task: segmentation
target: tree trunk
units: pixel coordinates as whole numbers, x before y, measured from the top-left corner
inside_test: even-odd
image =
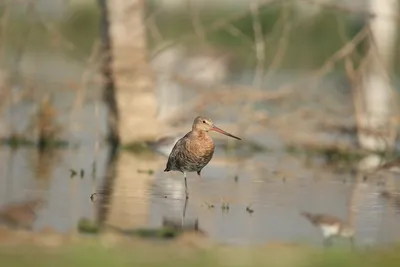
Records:
[[[156,112],[157,104],[152,71],[148,60],[146,34],[143,18],[144,12],[144,0],[99,0],[102,14],[102,37],[105,53],[103,73],[106,81],[105,96],[105,100],[109,108],[109,116],[108,121],[110,132],[109,136],[112,141],[124,144],[132,142],[151,138],[155,136],[157,129]]]
[[[377,151],[382,151],[393,148],[396,134],[392,118],[396,103],[393,97],[393,92],[391,88],[390,74],[396,41],[396,15],[398,8],[398,4],[397,0],[370,0],[370,11],[377,16],[370,19],[370,29],[371,33],[370,40],[370,46],[366,68],[362,75],[362,93],[363,109],[360,115],[358,140],[361,146],[366,149]]]
[[[152,71],[147,56],[147,47],[145,27],[143,19],[145,0],[99,0],[102,14],[101,31],[104,48],[104,54],[103,75],[105,79],[105,101],[108,106],[108,113],[109,139],[115,145],[119,143],[123,145],[132,142],[152,139],[157,135],[158,124],[156,118],[157,103]],[[157,162],[125,152],[121,152],[117,154],[112,153],[108,167],[106,182],[107,193],[109,197],[107,205],[108,211],[100,210],[100,220],[123,229],[147,226],[149,207],[149,183],[154,177],[144,173],[139,173],[139,170],[152,170],[156,168]]]

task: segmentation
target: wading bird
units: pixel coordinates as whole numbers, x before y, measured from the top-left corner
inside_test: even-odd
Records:
[[[0,225],[4,225],[11,228],[20,228],[24,229],[31,230],[33,226],[33,224],[37,217],[37,211],[44,203],[42,199],[33,199],[31,200],[27,200],[23,202],[18,202],[12,203],[0,209]]]
[[[376,170],[376,171],[380,171],[381,170],[390,172],[394,174],[400,174],[400,158],[397,158],[393,160],[385,163],[379,166]]]
[[[299,213],[305,217],[308,221],[316,227],[320,229],[324,238],[324,242],[325,246],[330,246],[332,238],[336,236],[344,237],[345,238],[349,238],[352,248],[354,247],[354,241],[353,237],[355,232],[353,227],[336,217],[330,215],[324,214],[313,214],[309,212],[303,212]]]
[[[239,140],[241,139],[215,126],[211,120],[200,116],[195,118],[192,127],[192,131],[189,132],[183,137],[177,141],[170,154],[164,172],[175,171],[179,171],[183,173],[184,177],[186,198],[188,198],[188,192],[186,176],[187,172],[196,172],[200,177],[201,173],[201,170],[209,163],[213,156],[215,146],[213,140],[208,134],[209,131],[215,131]]]

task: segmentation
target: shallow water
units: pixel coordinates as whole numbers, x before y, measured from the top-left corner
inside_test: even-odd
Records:
[[[122,228],[151,227],[161,226],[164,217],[180,220],[189,221],[198,220],[199,226],[209,237],[217,242],[243,245],[273,241],[308,242],[318,245],[322,244],[321,234],[298,214],[300,210],[332,214],[346,220],[350,210],[355,215],[356,243],[360,245],[380,245],[400,240],[400,214],[394,204],[378,196],[383,188],[374,179],[356,183],[356,178],[350,173],[340,173],[328,168],[307,165],[302,158],[286,153],[283,142],[272,129],[266,129],[256,135],[239,135],[244,139],[251,138],[274,150],[260,153],[249,153],[234,162],[235,153],[229,155],[219,148],[210,164],[203,170],[201,179],[194,173],[189,173],[188,182],[190,196],[185,209],[184,185],[181,173],[163,173],[167,158],[158,155],[138,156],[123,151],[109,163],[110,148],[100,142],[97,152],[95,140],[101,140],[105,134],[105,110],[100,101],[99,90],[88,90],[86,97],[89,98],[72,118],[73,127],[69,124],[71,119],[69,110],[77,92],[67,90],[62,94],[54,94],[55,106],[61,111],[57,120],[67,125],[66,137],[78,146],[42,153],[30,148],[20,148],[13,150],[6,146],[0,147],[0,208],[5,209],[9,203],[23,202],[36,197],[44,198],[45,204],[37,210],[37,218],[33,220],[33,229],[37,231],[48,227],[63,233],[75,231],[80,218],[98,219]],[[12,113],[5,113],[3,120],[10,122],[16,130],[23,129],[28,120],[32,108],[26,108],[27,103],[34,106],[37,100],[14,105]],[[79,68],[58,57],[55,61],[50,57],[49,64],[66,70],[70,75],[55,78],[60,88],[73,79],[79,82]],[[28,71],[34,64],[28,65],[24,71],[37,77],[38,89],[54,92],[54,83],[42,80],[49,65],[44,63],[46,58],[41,57],[35,75]],[[94,203],[89,197],[95,192],[102,193],[105,188],[108,198],[101,194]],[[399,187],[398,179],[388,177],[386,183]],[[224,212],[221,208],[222,201],[229,202],[229,210]],[[138,173],[138,170],[153,170],[154,174]],[[79,174],[71,179],[70,169],[76,170]],[[245,210],[248,205],[255,211],[251,215]],[[78,177],[81,169],[85,172],[84,178]],[[98,110],[97,119],[95,115],[96,102]],[[97,172],[93,175],[93,163]],[[285,176],[273,171],[285,172]],[[28,57],[27,62],[36,62]],[[233,116],[227,111],[225,115]],[[214,209],[207,206],[214,205]]]
[[[109,200],[105,209],[101,209],[103,195],[99,194],[97,201],[91,202],[90,195],[94,192],[103,192],[108,155],[107,147],[103,147],[98,154],[96,176],[92,176],[93,148],[84,146],[72,151],[59,151],[57,156],[51,155],[46,164],[45,169],[37,169],[42,159],[33,149],[20,149],[13,151],[5,147],[1,147],[0,205],[4,208],[9,203],[19,202],[36,197],[43,197],[46,204],[38,209],[36,218],[33,223],[33,229],[37,231],[48,227],[60,232],[70,232],[75,230],[79,219],[84,218],[95,220],[100,218],[110,224],[124,228],[147,227],[157,227],[162,225],[163,218],[190,221],[198,220],[199,226],[210,238],[218,242],[240,245],[262,243],[271,241],[308,242],[318,245],[322,244],[320,232],[298,214],[303,210],[332,214],[346,220],[350,209],[355,213],[356,243],[360,245],[380,245],[395,241],[400,239],[400,214],[395,205],[380,197],[379,193],[383,188],[375,179],[357,183],[352,175],[344,173],[335,173],[331,171],[306,168],[301,159],[284,153],[270,152],[258,155],[243,161],[225,164],[219,159],[223,157],[223,151],[217,152],[215,163],[211,162],[203,171],[201,179],[194,173],[188,174],[188,183],[190,195],[185,212],[184,184],[180,173],[162,173],[167,159],[158,155],[144,158],[123,152],[115,163],[117,173],[107,191]],[[70,169],[85,169],[85,176],[70,178]],[[140,166],[150,167],[156,172],[152,175],[136,173]],[[286,166],[287,175],[283,176],[272,171],[276,169],[283,171]],[[222,201],[229,203],[229,210],[221,210]],[[249,205],[254,212],[250,214],[245,209]]]
[[[304,210],[331,214],[346,220],[349,212],[349,204],[353,196],[357,199],[353,207],[357,232],[356,239],[359,244],[369,245],[382,244],[396,240],[400,237],[398,221],[399,215],[394,206],[381,199],[379,195],[382,188],[374,182],[358,184],[351,182],[344,182],[344,179],[351,180],[351,175],[342,174],[324,173],[322,177],[304,169],[299,168],[294,174],[282,179],[266,170],[258,173],[245,170],[238,171],[239,181],[235,182],[233,175],[227,175],[224,168],[210,166],[204,173],[204,177],[200,180],[195,176],[190,180],[189,185],[192,194],[188,201],[187,213],[185,218],[198,218],[200,227],[214,239],[220,242],[238,244],[246,244],[261,243],[269,241],[305,241],[317,244],[322,242],[319,232],[299,215],[299,211]],[[173,214],[178,217],[182,215],[184,201],[177,201],[151,197],[152,209],[158,211],[150,216],[150,224],[155,226],[159,224],[161,217]],[[179,192],[182,199],[182,182],[180,178],[168,180],[159,176],[155,181],[163,184],[163,193],[167,195]],[[220,198],[224,198],[230,205],[229,211],[222,211]],[[249,203],[254,211],[251,215],[245,210]],[[205,202],[215,205],[211,210]],[[176,185],[173,189],[172,183]]]

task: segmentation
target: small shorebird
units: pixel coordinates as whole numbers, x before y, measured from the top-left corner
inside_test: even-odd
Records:
[[[31,228],[36,218],[36,210],[43,205],[43,201],[40,199],[36,199],[34,200],[30,200],[18,203],[12,203],[4,207],[0,211],[0,224],[13,228],[33,229]]]
[[[175,171],[179,171],[183,173],[184,177],[186,198],[188,198],[188,192],[186,176],[186,172],[196,172],[200,177],[201,173],[201,170],[209,163],[213,156],[215,146],[213,140],[208,134],[209,131],[215,131],[221,133],[239,140],[241,139],[215,126],[211,120],[200,116],[195,118],[192,127],[192,131],[189,132],[183,137],[177,141],[170,154],[164,172]]]
[[[353,238],[355,233],[354,228],[340,219],[336,217],[330,215],[324,214],[314,214],[307,212],[303,212],[299,213],[306,218],[309,222],[320,229],[324,238],[324,244],[327,246],[331,245],[331,241],[333,237],[340,236],[340,237],[349,238],[352,247],[354,247],[354,242]]]
[[[400,158],[397,158],[393,160],[385,163],[377,167],[378,168],[374,171],[382,171],[380,170],[388,171],[395,174],[400,174]]]
[[[162,137],[155,141],[150,141],[146,143],[153,151],[157,152],[162,155],[168,158],[173,148],[176,143],[181,137],[181,135],[175,135],[173,136],[168,136]]]

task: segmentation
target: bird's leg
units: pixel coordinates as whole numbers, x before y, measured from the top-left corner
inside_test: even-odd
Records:
[[[183,229],[183,227],[185,218],[187,206],[188,200],[188,198],[185,199],[185,200],[182,216],[182,220],[181,224],[183,225],[181,225]]]
[[[186,198],[187,200],[189,196],[188,191],[187,183],[186,172],[182,173],[184,174],[185,190]]]
[[[185,218],[186,212],[188,201],[188,199],[185,199],[185,202],[183,210],[183,218]]]
[[[331,246],[332,244],[332,242],[331,237],[326,237],[324,240],[324,246],[327,248]]]
[[[353,250],[355,249],[354,239],[355,238],[351,237],[349,238],[350,242],[352,251]]]

